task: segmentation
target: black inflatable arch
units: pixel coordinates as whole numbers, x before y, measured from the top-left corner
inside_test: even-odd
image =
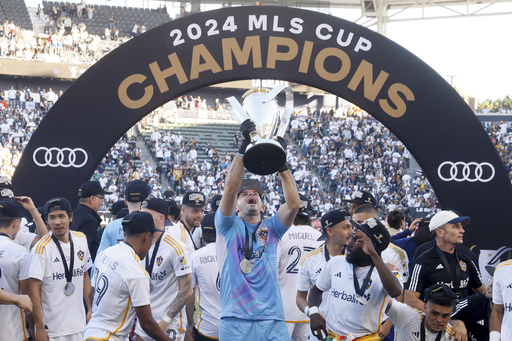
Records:
[[[512,187],[498,153],[474,114],[450,85],[426,64],[403,48],[383,36],[348,21],[315,12],[283,7],[237,7],[196,14],[170,22],[154,29],[124,44],[99,61],[79,78],[56,103],[43,120],[27,146],[13,178],[18,193],[32,196],[38,205],[55,195],[75,199],[78,187],[91,176],[102,158],[121,136],[138,121],[157,107],[181,95],[213,84],[242,79],[277,79],[309,85],[344,98],[369,112],[392,131],[408,148],[421,166],[432,185],[443,208],[455,209],[472,217],[466,240],[480,248],[498,247],[504,244],[493,236],[504,236],[501,240],[512,240],[507,209],[512,201]]]

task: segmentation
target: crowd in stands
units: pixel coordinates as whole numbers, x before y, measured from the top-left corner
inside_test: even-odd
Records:
[[[340,117],[325,109],[300,111],[292,116],[287,137],[289,144],[287,159],[300,191],[309,195],[312,199],[313,210],[319,215],[334,208],[340,208],[344,205],[343,200],[356,190],[368,190],[377,198],[382,216],[396,208],[404,210],[410,207],[435,207],[438,202],[428,181],[419,168],[413,175],[407,174],[411,157],[409,152],[393,134],[376,120],[354,107]],[[200,190],[209,198],[222,192],[227,169],[232,161],[238,140],[235,135],[233,142],[233,151],[222,156],[211,139],[205,144],[198,143],[194,136],[185,136],[177,132],[159,130],[160,123],[169,121],[169,113],[160,108],[141,120],[136,127],[114,145],[92,177],[114,194],[107,197],[104,209],[122,197],[126,183],[137,178],[150,183],[153,197],[172,197],[179,201],[184,191]],[[0,175],[11,177],[27,142],[46,112],[59,96],[50,89],[33,92],[29,89],[17,90],[13,88],[6,90],[0,89],[1,118],[0,127],[2,135]],[[508,122],[483,122],[484,126],[501,156],[512,180],[512,124]],[[278,176],[270,175],[263,182],[266,195],[263,199],[268,214],[273,214],[279,206],[282,192]],[[141,159],[142,153],[136,133],[149,128],[153,131],[147,146],[153,154],[156,163]],[[206,100],[191,96],[189,100],[184,97],[176,100],[176,107],[195,110],[195,103],[206,103]],[[40,104],[37,108],[27,109],[17,105],[23,101],[29,101],[38,96]],[[198,152],[206,153],[208,157],[201,163],[197,160]],[[164,178],[169,182],[169,187],[162,185]],[[252,178],[262,178],[254,174]]]

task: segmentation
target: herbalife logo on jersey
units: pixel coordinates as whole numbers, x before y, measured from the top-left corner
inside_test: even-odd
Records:
[[[331,290],[331,295],[336,298],[340,298],[338,299],[343,300],[353,303],[363,305],[363,304],[358,301],[355,294],[348,294],[344,292],[345,291],[340,292],[335,289]],[[367,302],[371,301],[370,300],[371,294],[369,293],[364,295],[363,295]]]
[[[512,303],[505,303],[504,306],[506,312],[512,312]]]

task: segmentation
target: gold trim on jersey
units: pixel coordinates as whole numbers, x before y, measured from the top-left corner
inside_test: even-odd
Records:
[[[138,266],[140,267],[145,275],[145,276],[150,277],[148,272],[140,265],[140,259],[137,254],[133,251],[131,251],[132,255],[136,261]]]
[[[323,243],[322,245],[313,250],[308,253],[301,259],[300,264],[302,267],[304,264],[306,259],[315,255],[320,254],[318,253],[323,253],[324,245]]]
[[[20,307],[19,311],[20,313],[22,327],[23,333],[23,340],[27,340],[26,327],[25,329],[26,323],[24,319],[23,311]],[[18,294],[22,294],[21,289],[21,287],[19,283],[18,284]]]
[[[79,231],[72,231],[74,230],[70,231],[74,237],[81,238],[79,237],[84,237],[86,238],[85,234],[83,232]]]
[[[384,311],[384,307],[386,306],[386,299],[388,296],[389,295],[385,294],[383,300],[380,310],[379,315],[378,321],[379,321],[377,332],[377,335],[380,330],[381,325],[380,322],[381,320],[382,322],[382,315]]]
[[[397,246],[394,244],[390,243],[388,247],[396,251],[399,255],[402,261],[407,259],[407,257],[405,251],[401,248]]]
[[[175,239],[168,235],[166,235],[164,239],[164,243],[165,242],[171,246],[177,254],[179,256],[180,256],[185,253],[184,252],[183,248],[179,245]]]
[[[197,332],[202,336],[205,338],[212,340],[219,340],[219,338],[213,338],[205,335],[200,332],[198,328],[196,328]]]
[[[50,235],[51,234],[46,234],[36,245],[35,250],[35,254],[37,254],[42,255],[46,246],[50,243],[52,239]]]
[[[116,334],[123,326],[125,322],[129,309],[131,302],[131,297],[128,297],[128,299],[127,303],[121,324],[114,332],[110,333],[109,334],[106,340],[108,340],[109,339],[111,335]]]
[[[495,271],[499,268],[503,266],[505,266],[512,265],[512,259],[508,260],[502,262],[496,267]]]

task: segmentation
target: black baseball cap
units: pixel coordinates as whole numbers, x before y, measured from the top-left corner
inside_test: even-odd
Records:
[[[143,202],[148,197],[150,193],[150,189],[148,185],[144,181],[140,180],[133,180],[126,185],[125,192],[126,200],[129,202]]]
[[[205,206],[206,203],[204,194],[202,192],[196,191],[188,191],[190,192],[186,192],[184,196],[183,195],[182,205],[185,206]]]
[[[438,283],[426,289],[423,295],[424,301],[424,302],[428,302],[430,299],[438,297],[446,297],[451,299],[456,300],[456,296],[452,289],[445,284],[443,283]]]
[[[353,203],[366,204],[370,204],[376,207],[377,203],[377,202],[375,198],[370,192],[362,190],[358,190],[353,193],[352,194],[351,199],[347,200],[341,200],[343,201]]]
[[[210,233],[210,232],[214,234],[216,233],[216,229],[214,220],[215,216],[215,213],[210,213],[206,215],[205,215],[202,220],[201,223],[201,228],[203,233],[208,232],[206,233]]]
[[[360,230],[364,232],[375,244],[381,251],[385,250],[388,246],[391,240],[391,237],[387,229],[383,223],[378,219],[372,217],[360,224],[352,220],[350,221],[355,228]]]
[[[259,195],[261,199],[263,191],[260,181],[253,179],[243,179],[239,188],[237,195],[237,197],[239,196],[241,192],[248,189],[255,190]]]
[[[7,188],[13,190],[12,182],[11,181],[8,177],[4,176],[0,176],[0,188]]]
[[[152,198],[148,200],[143,202],[142,207],[143,208],[149,209],[157,212],[162,214],[166,217],[167,217],[169,210],[169,204],[166,200],[158,198]]]
[[[323,215],[320,220],[322,229],[322,236],[318,238],[318,241],[327,241],[328,237],[327,236],[326,230],[331,227],[345,220],[350,220],[351,218],[350,213],[344,210],[333,210]]]
[[[83,184],[82,185],[79,190],[78,193],[79,198],[87,198],[92,196],[99,195],[112,194],[112,192],[106,191],[102,188],[99,182],[100,181],[88,181]]]
[[[124,201],[122,200],[120,200],[112,204],[111,210],[111,214],[116,215],[117,215],[120,209],[125,208],[127,207]]]
[[[122,220],[123,231],[135,234],[147,232],[156,232],[154,231],[164,232],[163,230],[157,229],[155,227],[153,218],[151,214],[147,212],[138,211],[131,213],[124,217]]]
[[[297,215],[299,216],[303,216],[308,217],[311,215],[312,211],[311,202],[309,196],[302,194],[299,193],[300,200],[300,204],[299,209]]]
[[[216,195],[211,199],[210,204],[213,213],[214,212],[218,209],[218,208],[220,204],[221,198],[222,200],[222,195]]]
[[[50,212],[58,210],[63,210],[69,212],[67,213],[72,213],[72,209],[71,205],[67,199],[62,197],[57,197],[47,201],[44,206],[44,215],[47,216]]]
[[[23,207],[19,202],[12,200],[3,200],[5,201],[0,201],[0,216],[2,217],[19,218],[24,217],[24,215],[23,211],[24,211]]]

